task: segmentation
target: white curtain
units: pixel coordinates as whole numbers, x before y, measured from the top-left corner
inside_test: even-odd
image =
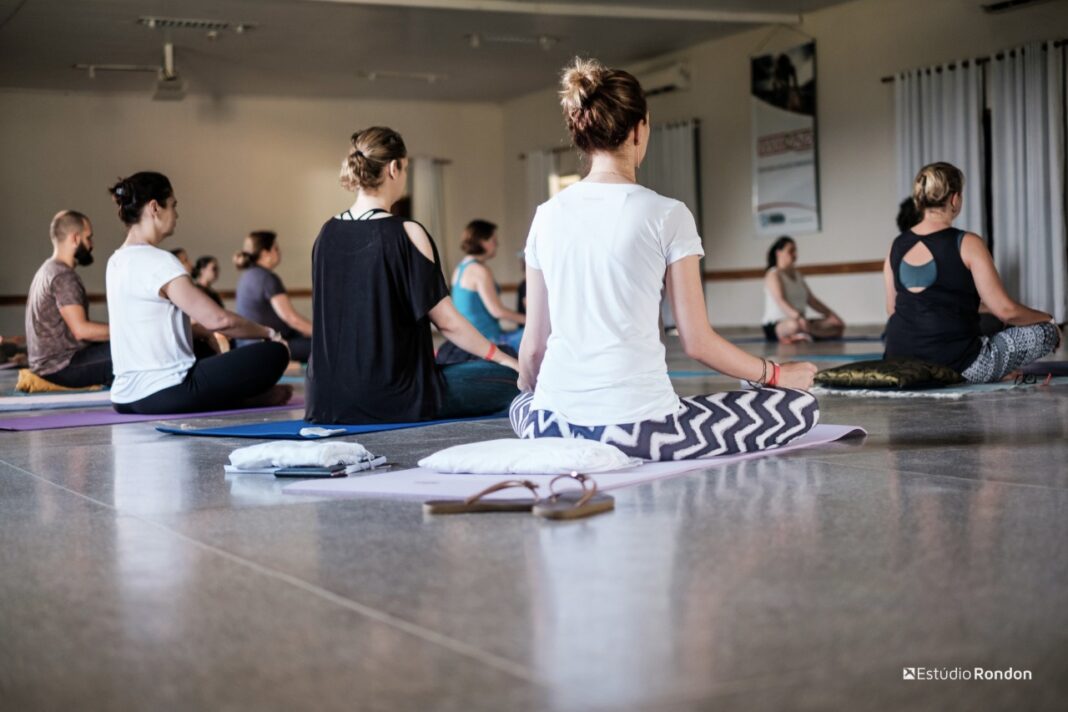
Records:
[[[649,145],[647,153],[638,173],[639,183],[660,194],[679,200],[687,206],[696,218],[699,214],[698,175],[696,149],[696,138],[697,124],[693,120],[671,124],[655,125],[651,128]]]
[[[1028,306],[1052,313],[1058,322],[1066,321],[1065,164],[1065,47],[1035,43],[1006,54],[990,63],[990,92],[992,143],[993,236],[995,261],[1009,294]]]
[[[983,234],[982,89],[982,69],[974,60],[966,63],[958,62],[955,69],[936,67],[905,72],[897,76],[894,84],[898,200],[911,195],[914,177],[924,165],[938,161],[950,162],[965,173],[964,206],[955,224],[960,228]]]
[[[555,156],[552,150],[535,150],[527,152],[525,158],[527,221],[524,228],[529,228],[537,207],[550,198],[550,190],[549,186],[550,178],[555,172]]]
[[[662,195],[679,200],[687,206],[698,221],[700,215],[698,187],[697,130],[698,125],[695,120],[652,126],[646,155],[638,172],[638,180],[644,186]],[[667,295],[661,300],[661,316],[665,327],[675,327],[675,322]]]
[[[413,157],[410,162],[412,206],[412,217],[424,226],[438,246],[442,259],[445,260],[446,247],[451,244],[446,231],[443,164],[433,158],[425,157]],[[447,274],[450,265],[444,265]]]

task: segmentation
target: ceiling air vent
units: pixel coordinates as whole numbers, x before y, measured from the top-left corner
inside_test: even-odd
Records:
[[[665,67],[640,73],[637,77],[647,97],[679,91],[687,91],[690,87],[690,73],[687,65],[683,63],[674,63]]]
[[[185,29],[206,32],[217,32],[231,31],[239,35],[256,27],[253,23],[198,19],[143,16],[138,18],[138,23],[151,29]]]

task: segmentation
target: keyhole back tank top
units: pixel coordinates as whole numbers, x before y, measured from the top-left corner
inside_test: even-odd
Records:
[[[911,357],[948,366],[961,373],[976,359],[980,348],[979,309],[980,298],[970,271],[961,259],[960,250],[965,231],[950,227],[927,235],[918,235],[909,230],[897,237],[892,246],[889,259],[896,291],[894,314],[888,320],[886,335],[886,357]],[[903,259],[916,245],[922,243],[932,255],[931,260],[919,265],[910,264]]]

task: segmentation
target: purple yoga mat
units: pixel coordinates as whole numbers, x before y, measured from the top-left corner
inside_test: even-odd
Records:
[[[30,431],[65,428],[110,425],[163,420],[175,420],[291,410],[304,407],[304,398],[295,396],[287,405],[266,407],[191,413],[151,415],[131,414],[120,414],[111,409],[90,411],[57,413],[35,417],[27,417],[0,419],[0,430],[15,431]]]

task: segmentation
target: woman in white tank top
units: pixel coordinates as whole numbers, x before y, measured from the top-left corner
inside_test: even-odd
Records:
[[[844,331],[844,323],[840,317],[811,293],[800,272],[796,270],[797,248],[793,239],[784,235],[773,244],[768,253],[768,266],[765,278],[765,308],[762,323],[767,340],[788,343],[841,337]],[[817,319],[806,319],[806,311],[809,306],[822,315]]]

